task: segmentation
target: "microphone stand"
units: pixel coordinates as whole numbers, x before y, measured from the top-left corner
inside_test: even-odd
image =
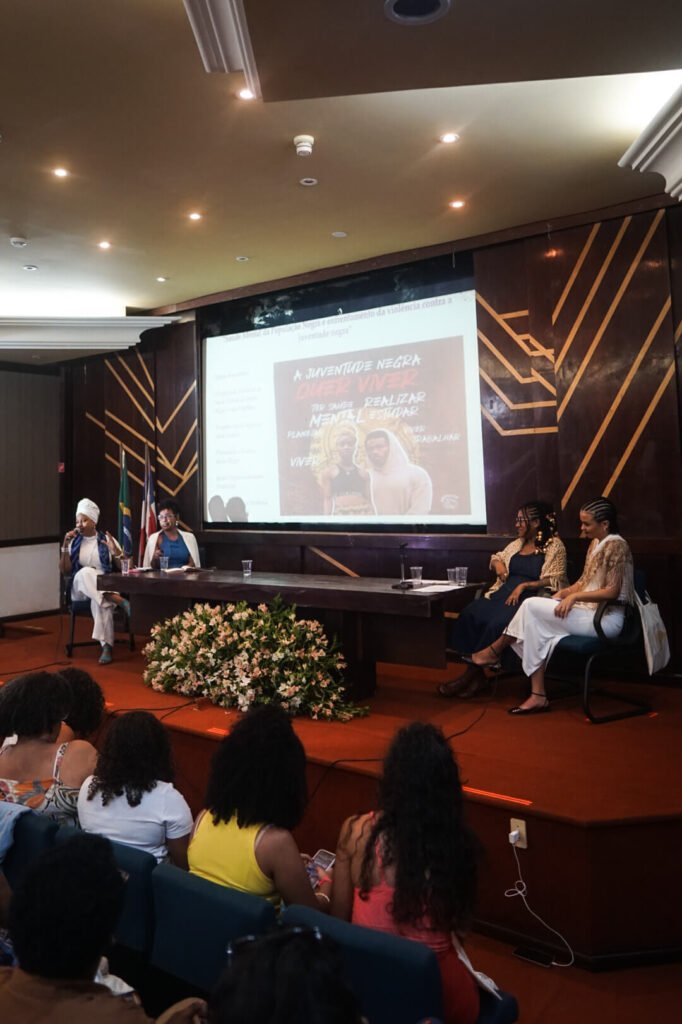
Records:
[[[399,582],[392,585],[392,589],[405,590],[413,588],[413,582],[406,577],[406,551],[408,546],[406,542],[400,545],[400,558],[401,578]]]

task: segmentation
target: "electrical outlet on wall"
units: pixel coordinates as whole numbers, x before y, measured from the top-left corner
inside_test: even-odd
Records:
[[[510,832],[518,831],[519,837],[517,841],[514,845],[520,849],[527,849],[528,844],[527,839],[526,822],[522,819],[510,818]]]

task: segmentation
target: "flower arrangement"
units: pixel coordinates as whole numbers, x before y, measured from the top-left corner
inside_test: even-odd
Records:
[[[314,719],[346,720],[367,713],[367,709],[350,704],[345,699],[342,674],[345,664],[336,640],[329,642],[319,621],[296,618],[295,609],[278,598],[269,606],[261,604],[254,608],[245,602],[224,605],[196,604],[191,609],[155,625],[151,631],[151,641],[143,648],[147,663],[143,681],[155,690],[209,698],[216,704],[245,711],[254,704],[277,704],[293,715],[309,715]]]

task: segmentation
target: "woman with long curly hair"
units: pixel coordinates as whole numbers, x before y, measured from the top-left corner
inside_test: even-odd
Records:
[[[471,921],[477,881],[477,841],[464,821],[462,793],[456,761],[442,731],[429,724],[413,723],[397,732],[384,761],[377,811],[347,819],[341,830],[337,850],[331,908],[332,915],[363,925],[425,943],[436,953],[441,971],[446,1024],[475,1024],[479,1010],[478,990],[473,978],[458,956],[455,945],[465,933]]]
[[[109,727],[94,772],[82,785],[78,799],[78,814],[82,829],[151,853],[159,861],[169,860],[179,867],[187,869],[187,850],[193,821],[191,812],[184,798],[173,786],[173,770],[170,743],[166,729],[153,715],[142,711],[134,711],[115,718]]]
[[[214,755],[207,791],[206,806],[197,819],[189,850],[190,871],[213,882],[266,898],[279,910],[282,901],[327,910],[332,879],[323,872],[317,872],[318,889],[314,892],[292,831],[302,820],[307,800],[305,751],[285,711],[275,706],[261,706],[252,709],[238,719]]]

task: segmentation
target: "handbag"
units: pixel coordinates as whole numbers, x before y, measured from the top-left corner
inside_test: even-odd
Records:
[[[474,979],[479,988],[487,992],[499,1000],[502,1000],[503,996],[495,982],[490,977],[474,968],[457,934],[453,931],[451,934],[451,941],[459,959]]]
[[[666,666],[670,660],[670,651],[666,629],[657,605],[651,601],[649,594],[645,592],[646,601],[642,602],[638,594],[635,594],[636,605],[640,614],[645,652],[649,674],[652,675]]]

